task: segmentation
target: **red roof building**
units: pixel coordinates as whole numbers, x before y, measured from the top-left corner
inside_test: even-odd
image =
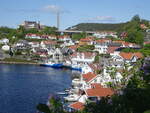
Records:
[[[99,84],[93,84],[94,87],[90,88],[92,89],[87,89],[85,92],[88,97],[101,97],[112,96],[114,94],[114,90],[113,92],[110,88],[104,88]]]
[[[83,110],[84,108],[84,104],[80,102],[77,102],[70,104],[69,107],[75,110]]]
[[[143,55],[139,52],[133,53],[129,52],[131,53],[120,52],[119,55],[123,58],[127,60],[131,60],[133,56],[137,57],[139,59],[143,57]]]
[[[84,74],[82,76],[84,81],[89,82],[94,78],[96,77],[96,74],[92,73],[93,72],[88,72],[90,73]]]

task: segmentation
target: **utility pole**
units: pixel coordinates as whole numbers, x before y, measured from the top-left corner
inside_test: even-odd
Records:
[[[57,15],[57,29],[59,30],[60,18],[60,14],[58,10]]]

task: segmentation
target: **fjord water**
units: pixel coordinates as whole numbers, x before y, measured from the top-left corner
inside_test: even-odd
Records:
[[[36,105],[39,103],[46,103],[48,98],[49,94],[54,94],[57,92],[63,91],[65,88],[69,88],[71,84],[71,71],[69,70],[58,70],[47,67],[42,67],[34,65],[16,65],[0,64],[0,113],[34,113],[38,110],[36,110]]]

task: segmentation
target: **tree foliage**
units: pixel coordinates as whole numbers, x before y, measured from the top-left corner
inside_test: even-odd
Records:
[[[79,24],[74,26],[70,28],[69,28],[67,29],[70,30],[70,29],[72,30],[76,30],[85,31],[116,31],[120,29],[120,28],[124,26],[124,24],[127,24],[125,23],[114,24],[110,24],[98,23],[81,23]],[[71,28],[75,28],[73,29],[72,29]]]
[[[72,36],[72,39],[77,41],[81,39],[81,38],[85,38],[86,37],[86,33],[84,32],[80,33],[74,34]]]
[[[81,46],[77,48],[77,51],[82,52],[90,52],[94,50],[95,49],[94,45],[83,45],[85,46]]]

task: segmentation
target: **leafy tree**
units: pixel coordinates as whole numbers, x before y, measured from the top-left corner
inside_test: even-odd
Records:
[[[127,31],[128,35],[128,36],[125,40],[129,42],[130,42],[142,45],[144,40],[144,35],[145,35],[141,28],[140,27],[140,17],[137,15],[133,17],[131,21],[127,23],[124,27],[124,31]]]
[[[93,46],[95,45],[83,45],[85,46],[81,46],[77,48],[77,51],[82,52],[89,52],[93,51],[95,47]]]
[[[94,62],[97,63],[99,63],[100,59],[100,56],[98,55],[96,56],[95,57]]]
[[[80,33],[74,34],[72,36],[72,39],[77,41],[81,39],[81,38],[85,38],[86,37],[86,33],[84,32]]]
[[[140,22],[141,20],[139,16],[140,15],[134,15],[136,16],[132,17],[131,21],[133,21]]]
[[[51,34],[56,35],[56,32],[57,28],[55,27],[47,27],[49,26],[45,27],[46,28],[42,29],[40,33],[50,35]]]

